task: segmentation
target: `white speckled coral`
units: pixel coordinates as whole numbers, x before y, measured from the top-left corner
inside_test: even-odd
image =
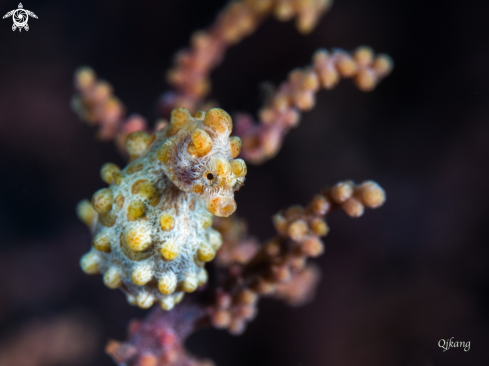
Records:
[[[129,303],[145,309],[157,302],[164,310],[170,310],[183,298],[184,292],[191,292],[207,282],[207,275],[203,264],[213,259],[222,242],[220,234],[211,227],[213,214],[217,216],[230,216],[235,210],[234,192],[242,186],[247,167],[242,159],[233,159],[238,155],[241,144],[237,137],[230,138],[232,123],[230,116],[223,110],[215,108],[206,112],[198,111],[193,118],[185,108],[178,108],[173,111],[170,125],[152,135],[139,131],[130,135],[127,142],[127,149],[132,162],[121,171],[115,164],[105,164],[101,171],[102,180],[111,185],[94,193],[91,207],[87,200],[78,205],[78,216],[91,228],[93,235],[92,249],[81,258],[81,267],[88,274],[103,274],[104,283],[110,288],[119,288],[125,292]]]

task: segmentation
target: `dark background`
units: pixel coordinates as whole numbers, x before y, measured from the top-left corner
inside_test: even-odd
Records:
[[[187,344],[193,353],[213,359],[219,365],[349,366],[374,365],[487,365],[489,337],[489,255],[487,223],[489,219],[489,57],[488,26],[489,2],[431,1],[337,0],[313,33],[305,37],[298,34],[292,22],[282,23],[270,18],[250,37],[228,51],[222,65],[213,74],[213,97],[230,113],[241,111],[255,113],[263,99],[259,85],[264,81],[281,82],[292,68],[309,64],[312,53],[319,47],[353,49],[362,44],[392,55],[396,68],[372,93],[360,93],[348,79],[334,90],[319,92],[315,110],[305,114],[299,127],[288,135],[279,157],[258,167],[250,167],[245,187],[237,194],[238,214],[248,220],[251,232],[263,240],[273,235],[270,215],[294,203],[304,204],[325,185],[346,179],[374,179],[386,189],[388,200],[381,209],[366,212],[362,219],[351,219],[341,212],[330,215],[326,254],[317,260],[324,272],[315,301],[301,308],[292,308],[278,301],[262,300],[258,316],[242,337],[211,329],[193,335]],[[25,353],[25,365],[39,365],[30,348],[49,337],[28,338],[29,332],[59,319],[74,319],[62,341],[79,352],[46,365],[113,365],[102,349],[107,338],[124,339],[128,320],[146,313],[127,304],[122,293],[106,289],[99,276],[87,277],[79,270],[78,258],[89,249],[90,234],[75,216],[75,205],[103,186],[98,169],[107,161],[124,164],[112,144],[94,140],[94,130],[79,121],[70,108],[73,72],[79,65],[90,65],[113,86],[130,113],[136,112],[155,122],[157,97],[168,88],[162,76],[177,49],[187,46],[191,32],[209,25],[226,1],[42,1],[26,0],[23,6],[37,14],[39,19],[29,19],[30,32],[11,32],[11,18],[0,21],[0,358],[15,351]],[[439,340],[453,337],[455,341],[471,341],[468,353],[457,347],[444,352],[438,345]],[[0,2],[0,15],[18,7],[17,0]]]

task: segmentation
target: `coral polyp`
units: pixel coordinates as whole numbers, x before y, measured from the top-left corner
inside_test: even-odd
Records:
[[[231,215],[236,209],[233,193],[243,185],[247,169],[243,160],[234,158],[239,154],[241,143],[238,137],[230,137],[232,126],[231,117],[222,109],[214,108],[206,112],[199,111],[192,116],[185,108],[173,109],[169,125],[153,134],[142,131],[134,132],[127,137],[126,148],[131,161],[123,170],[110,162],[101,168],[101,177],[110,187],[98,190],[92,197],[91,205],[85,200],[78,205],[78,215],[91,228],[93,236],[92,249],[81,258],[81,267],[87,274],[102,274],[105,285],[111,289],[119,288],[125,292],[129,303],[147,309],[156,302],[166,311],[182,300],[185,292],[192,292],[207,282],[207,273],[204,267],[205,263],[211,261],[222,244],[221,234],[211,227],[213,215],[224,217]]]

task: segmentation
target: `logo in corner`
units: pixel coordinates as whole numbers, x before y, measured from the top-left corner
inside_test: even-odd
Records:
[[[24,9],[22,3],[19,3],[18,8],[9,12],[3,16],[3,19],[12,16],[14,25],[13,23],[12,30],[14,31],[18,28],[20,33],[22,29],[23,27],[27,32],[29,29],[28,22],[29,16],[30,16],[37,19],[38,17],[32,12],[28,10]]]

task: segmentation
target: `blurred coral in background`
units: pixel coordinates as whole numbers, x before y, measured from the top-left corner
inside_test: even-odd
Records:
[[[216,364],[253,365],[287,364],[334,365],[406,364],[483,365],[487,359],[482,346],[488,343],[488,259],[486,217],[488,175],[485,168],[489,155],[487,85],[487,4],[416,2],[401,4],[382,1],[365,2],[337,1],[308,37],[297,34],[294,24],[266,20],[256,33],[228,50],[222,64],[212,74],[210,101],[217,100],[232,115],[239,111],[254,113],[275,93],[271,87],[256,88],[264,80],[278,86],[293,67],[310,64],[312,55],[318,47],[354,49],[361,43],[389,53],[396,62],[396,70],[372,93],[360,93],[349,83],[340,83],[333,92],[317,93],[316,108],[302,116],[302,124],[286,137],[278,157],[258,167],[249,167],[247,185],[236,198],[241,213],[259,242],[275,235],[269,217],[296,202],[308,202],[325,182],[335,182],[347,177],[361,182],[367,178],[380,182],[389,194],[388,204],[353,223],[340,213],[330,218],[327,252],[316,261],[322,272],[315,301],[296,310],[275,301],[261,300],[259,317],[241,337],[231,337],[221,331],[206,329],[191,336],[185,345],[193,354],[214,360]],[[24,5],[40,17],[27,32],[12,32],[9,22],[0,22],[0,148],[3,155],[0,204],[0,365],[113,365],[113,361],[104,354],[104,339],[124,339],[128,319],[144,317],[145,313],[126,304],[121,293],[108,291],[99,279],[83,276],[77,261],[86,250],[91,236],[78,221],[72,207],[101,187],[97,169],[109,160],[121,166],[123,162],[111,144],[93,141],[93,133],[71,113],[72,70],[87,63],[112,84],[115,95],[125,102],[125,113],[134,120],[128,127],[140,126],[141,118],[135,111],[155,122],[163,105],[154,106],[154,97],[168,87],[156,76],[169,67],[174,54],[196,29],[205,29],[226,2],[127,2],[113,1],[76,3],[51,0]],[[244,250],[219,254],[215,261],[245,260],[255,252],[252,238]],[[443,352],[437,342],[449,338],[471,342],[471,350],[453,349]],[[285,288],[278,291],[289,302],[306,295]],[[317,278],[313,268],[297,280],[307,284]],[[7,1],[1,4],[4,13],[17,7],[18,3]],[[48,347],[43,343],[49,335],[56,346]]]

